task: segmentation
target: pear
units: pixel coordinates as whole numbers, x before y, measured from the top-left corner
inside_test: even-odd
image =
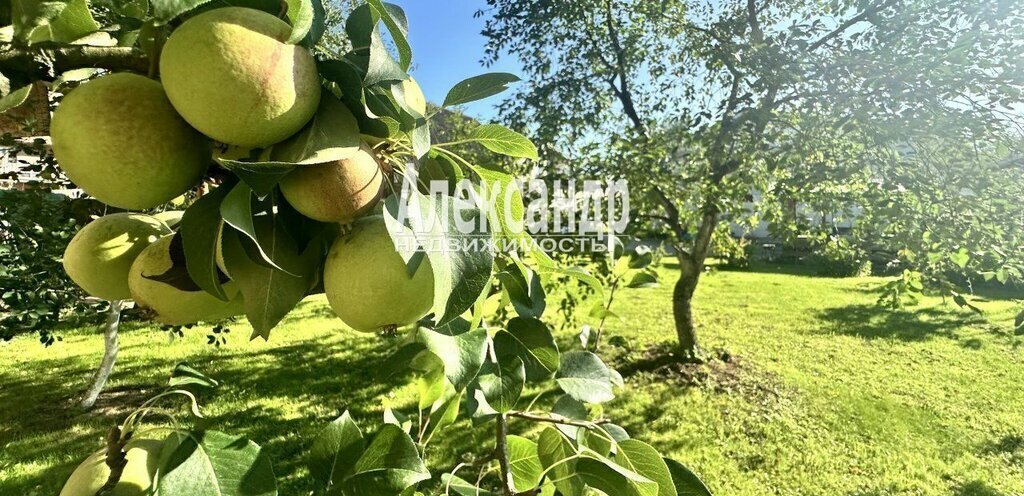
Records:
[[[187,20],[172,33],[162,51],[160,63],[161,77],[171,102],[180,114],[194,127],[211,138],[230,145],[252,148],[264,148],[282,141],[296,133],[312,118],[319,105],[321,85],[314,57],[308,50],[298,45],[287,43],[292,31],[288,23],[266,12],[242,7],[227,7],[208,11]]]
[[[414,273],[410,275],[408,266],[396,249],[381,216],[369,216],[356,222],[351,233],[338,237],[331,249],[325,265],[324,280],[325,292],[330,305],[342,321],[356,331],[373,332],[415,323],[429,312],[433,303],[434,276],[428,259],[422,256]]]
[[[197,184],[212,161],[209,142],[178,115],[159,82],[134,74],[118,73],[103,76],[83,84],[69,93],[55,111],[51,125],[52,148],[59,165],[71,180],[88,194],[106,204],[125,209],[146,209],[155,207],[179,197]]]

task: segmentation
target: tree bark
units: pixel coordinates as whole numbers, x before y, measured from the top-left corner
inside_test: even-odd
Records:
[[[692,300],[699,281],[701,270],[696,267],[692,260],[685,256],[680,256],[680,274],[673,291],[673,312],[679,348],[684,358],[689,361],[700,361],[703,354],[699,344],[696,328],[694,322]]]
[[[126,70],[146,74],[150,66],[150,62],[144,51],[134,48],[120,47],[70,46],[17,48],[0,43],[0,72],[10,75],[18,75],[33,80],[50,80],[69,70],[84,68],[100,68],[116,71]]]
[[[83,408],[91,409],[95,404],[113,370],[119,350],[118,339],[118,333],[123,302],[120,300],[110,302],[104,329],[104,354],[99,367],[94,377],[92,385],[85,394],[80,404]]]

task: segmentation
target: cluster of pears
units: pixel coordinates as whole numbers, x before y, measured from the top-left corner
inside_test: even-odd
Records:
[[[322,84],[313,55],[304,47],[287,43],[292,29],[285,21],[261,11],[236,6],[209,10],[188,19],[172,32],[160,54],[160,81],[130,73],[109,73],[87,82],[70,92],[55,111],[51,126],[53,150],[58,163],[70,179],[85,192],[110,206],[137,211],[159,207],[197,187],[213,164],[215,143],[246,150],[273,150],[275,145],[285,147],[311,121],[323,98],[336,98]],[[384,192],[385,174],[372,148],[366,145],[344,160],[316,165],[300,165],[280,182],[281,195],[300,213],[317,221],[352,225],[353,229],[335,241],[326,261],[323,280],[328,300],[341,319],[354,329],[368,332],[414,322],[429,312],[433,297],[433,274],[428,262],[423,262],[411,276],[379,216],[370,215]],[[133,299],[160,323],[180,325],[241,315],[246,307],[237,283],[226,282],[227,302],[201,291],[188,292],[154,279],[177,264],[172,249],[173,221],[139,213],[118,213],[102,217],[85,226],[68,245],[63,263],[70,277],[90,295],[109,300]],[[421,91],[411,79],[403,83],[411,104],[426,110]]]

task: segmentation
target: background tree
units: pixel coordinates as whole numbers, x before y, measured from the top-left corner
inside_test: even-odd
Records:
[[[788,200],[799,200],[797,193],[817,188],[826,181],[848,181],[848,165],[869,166],[858,146],[890,148],[899,143],[876,132],[883,128],[929,129],[928,123],[947,114],[969,112],[976,120],[997,125],[1021,96],[1021,13],[1009,0],[882,0],[804,1],[731,0],[722,2],[603,0],[536,2],[525,0],[487,0],[488,62],[508,53],[522,61],[530,81],[502,105],[503,116],[575,159],[588,161],[589,173],[629,177],[639,213],[665,223],[681,266],[673,297],[677,337],[684,355],[700,357],[692,301],[718,226],[743,213],[743,200],[754,190],[760,191],[768,205],[785,193]],[[811,164],[824,161],[844,165],[836,176],[816,177],[813,185],[790,182]]]

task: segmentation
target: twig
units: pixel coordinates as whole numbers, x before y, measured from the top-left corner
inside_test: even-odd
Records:
[[[502,488],[504,496],[515,496],[516,494],[512,479],[509,457],[507,447],[507,417],[503,414],[497,417],[496,424],[496,441],[495,454],[499,462],[501,471],[500,478],[502,482]]]
[[[601,425],[610,423],[610,420],[584,421],[578,421],[562,417],[556,417],[537,415],[526,412],[508,412],[508,416],[536,422],[549,423],[554,424],[572,426],[593,429]]]

